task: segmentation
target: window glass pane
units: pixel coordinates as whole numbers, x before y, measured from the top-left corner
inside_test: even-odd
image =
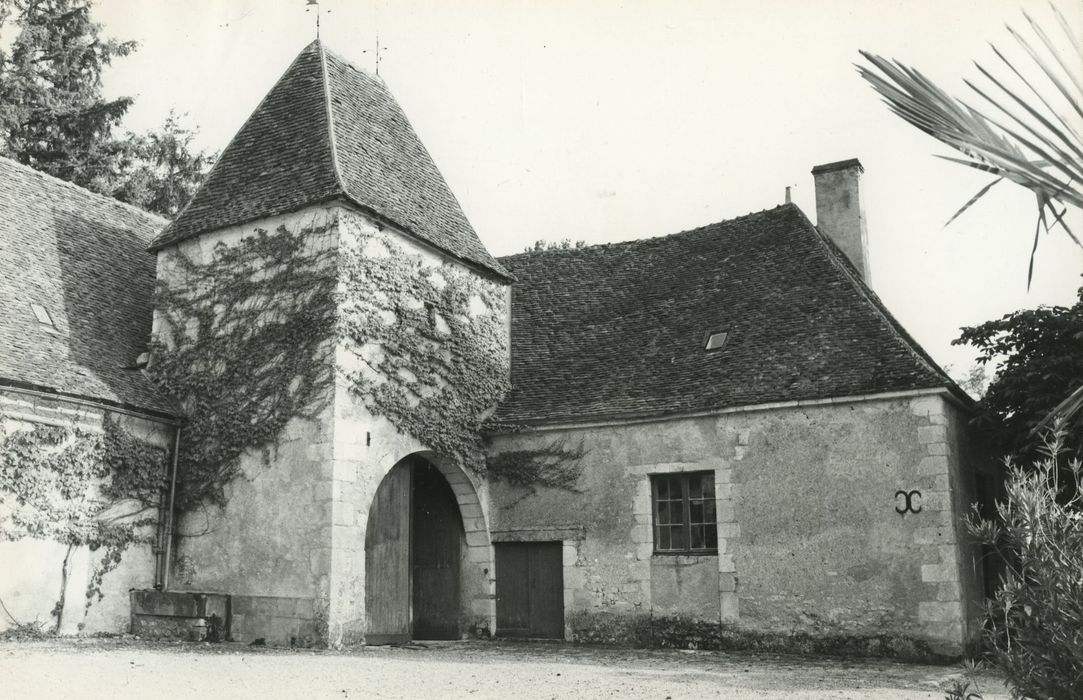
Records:
[[[702,526],[692,526],[690,529],[690,547],[693,549],[702,549],[704,545],[703,529]]]
[[[704,501],[691,501],[689,505],[690,511],[690,523],[700,523],[704,522]]]
[[[702,484],[700,478],[694,476],[688,478],[689,484],[689,498],[702,498]]]
[[[663,478],[656,478],[655,481],[657,497],[659,499],[668,499],[669,497],[668,481]]]
[[[686,533],[683,527],[673,527],[671,533],[671,542],[672,546],[671,549],[678,550],[682,550],[687,548]]]
[[[668,536],[668,544],[667,551],[679,551],[685,548],[684,539],[684,531],[682,527],[678,526],[670,526],[666,528]]]
[[[658,524],[668,524],[672,522],[670,518],[670,505],[668,501],[660,501],[657,506],[658,520]]]
[[[683,524],[685,521],[685,514],[684,503],[681,501],[671,501],[671,508],[670,512],[672,517],[670,522],[676,524]]]
[[[660,526],[656,528],[656,548],[660,550],[665,550],[670,549],[670,543],[669,528]]]
[[[706,474],[701,477],[702,490],[704,498],[709,498],[713,499],[715,497],[714,480],[713,474]]]
[[[717,533],[715,524],[705,526],[705,546],[710,549],[717,550]]]
[[[702,522],[714,524],[716,521],[716,504],[714,500],[707,500],[703,502],[704,508],[704,518]]]

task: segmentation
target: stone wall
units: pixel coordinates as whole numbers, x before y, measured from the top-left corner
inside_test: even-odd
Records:
[[[209,506],[186,515],[180,523],[171,586],[172,590],[231,594],[234,601],[245,597],[277,600],[291,610],[312,610],[312,620],[296,617],[302,638],[311,626],[331,645],[363,641],[365,630],[365,534],[369,510],[380,481],[401,459],[420,452],[443,472],[457,497],[464,522],[466,545],[463,552],[463,629],[490,628],[494,614],[491,573],[492,566],[483,483],[381,417],[372,415],[339,372],[329,388],[326,409],[312,419],[292,419],[278,444],[265,454],[253,452],[242,457],[243,476],[228,487],[226,507]],[[292,231],[312,228],[323,231],[306,244],[306,251],[330,251],[361,236],[371,236],[385,245],[365,250],[366,254],[404,254],[421,256],[427,265],[459,264],[401,234],[342,206],[327,206],[220,231],[180,244],[181,251],[197,264],[212,255],[216,245],[232,245],[262,229],[273,233],[281,225]],[[327,359],[341,369],[357,369],[357,357],[334,338]],[[266,601],[232,630],[241,642],[254,635],[260,610],[274,606]],[[159,258],[158,278],[171,284],[184,284],[183,276],[165,255]],[[161,317],[155,320],[155,333],[166,331]],[[275,633],[267,642],[285,643],[283,634]],[[507,315],[507,306],[484,312]]]
[[[277,598],[308,601],[305,608],[311,611],[310,624],[326,613],[330,576],[333,431],[333,386],[326,386],[322,409],[310,417],[290,419],[276,444],[244,454],[241,459],[241,476],[226,487],[226,506],[207,504],[178,518],[169,590]],[[159,252],[158,281],[178,290],[189,284],[182,267],[175,262],[178,253],[198,266],[211,260],[217,246],[233,246],[263,230],[272,235],[282,226],[294,234],[307,230],[302,255],[315,256],[334,250],[338,243],[335,207],[316,207],[292,214],[270,218],[200,236]],[[156,309],[153,333],[168,344],[170,335],[181,330],[170,327]],[[333,362],[329,352],[324,362]]]
[[[722,644],[731,630],[762,641],[770,636],[835,641],[853,651],[853,640],[868,640],[867,651],[958,654],[971,635],[966,606],[977,590],[973,566],[962,572],[960,564],[973,555],[959,536],[959,520],[971,494],[964,418],[942,395],[928,395],[736,411],[701,417],[553,429],[497,437],[493,450],[531,449],[562,440],[588,450],[576,492],[491,485],[493,531],[501,533],[564,528],[567,637],[576,640],[637,642],[662,634],[669,644]],[[713,471],[716,487],[718,553],[710,556],[654,555],[650,475],[687,471]],[[906,502],[899,492],[921,491],[911,499],[920,512],[897,513]]]
[[[365,538],[370,508],[381,481],[398,462],[413,454],[421,454],[442,472],[455,494],[463,520],[465,539],[461,564],[461,628],[463,632],[490,631],[494,614],[491,548],[488,531],[487,494],[484,482],[453,463],[449,456],[436,454],[414,437],[401,431],[385,417],[372,415],[361,400],[340,377],[335,394],[333,472],[333,513],[331,553],[330,634],[333,644],[362,641],[366,625],[365,602]],[[453,264],[445,257],[354,212],[340,212],[340,235],[345,242],[370,235],[384,244],[368,249],[372,255],[417,255],[429,266]],[[340,345],[335,356],[338,365],[347,369],[359,369],[354,351]],[[486,311],[507,316],[507,306]],[[364,352],[378,351],[374,348],[362,348]]]
[[[76,548],[69,562],[70,572],[65,594],[65,610],[62,634],[128,631],[128,590],[132,588],[149,588],[154,585],[155,559],[151,545],[133,545],[125,551],[117,568],[105,575],[101,587],[103,599],[86,606],[88,585],[101,557],[101,549],[94,553],[87,547]],[[59,599],[62,565],[67,547],[57,542],[26,537],[13,541],[0,538],[0,597],[11,616],[21,623],[44,622],[47,630],[52,627],[51,612]],[[0,420],[5,431],[28,429],[37,423],[99,432],[107,414],[133,436],[167,449],[172,449],[173,426],[160,420],[105,408],[88,403],[9,389],[0,389]],[[15,624],[8,615],[0,615],[0,632]],[[3,507],[0,503],[0,524],[4,521]]]

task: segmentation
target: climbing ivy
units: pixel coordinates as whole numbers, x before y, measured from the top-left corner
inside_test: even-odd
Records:
[[[486,470],[483,422],[509,388],[505,287],[450,263],[441,263],[405,248],[391,236],[349,217],[293,232],[282,226],[272,234],[262,229],[229,247],[219,242],[206,261],[193,260],[176,248],[164,254],[176,275],[166,275],[158,290],[159,333],[153,343],[149,376],[179,405],[186,420],[178,474],[177,509],[184,512],[205,501],[226,503],[226,486],[239,475],[241,454],[260,449],[268,459],[287,422],[295,416],[313,416],[327,404],[336,375],[373,415],[387,418],[397,429],[478,474]],[[542,451],[517,479],[540,478],[553,485],[575,483],[569,472],[553,472],[557,452]],[[310,246],[334,228],[337,245]],[[497,462],[495,476],[512,476],[507,458]],[[525,452],[514,457],[527,465]]]
[[[503,481],[510,484],[527,487],[533,493],[537,486],[566,489],[570,491],[577,491],[576,485],[582,473],[582,458],[586,455],[586,451],[581,443],[575,446],[568,446],[564,440],[557,440],[539,448],[502,451],[490,456],[487,461],[487,471],[490,478]]]
[[[247,450],[262,450],[266,462],[287,422],[295,416],[312,416],[327,403],[332,375],[331,340],[335,324],[334,307],[335,274],[328,250],[306,251],[306,242],[319,241],[330,226],[310,226],[294,234],[281,226],[273,236],[263,229],[231,246],[218,243],[206,261],[195,261],[176,248],[166,253],[166,263],[181,276],[160,280],[155,299],[160,327],[151,347],[150,378],[179,406],[186,420],[182,428],[183,444],[179,457],[176,508],[183,513],[206,501],[225,504],[225,487],[240,474],[240,458]]]
[[[374,415],[387,417],[400,431],[413,436],[432,450],[453,458],[460,467],[480,472],[485,469],[485,449],[481,429],[483,421],[509,389],[505,291],[502,286],[452,264],[435,264],[409,251],[389,237],[354,224],[340,243],[341,288],[339,328],[350,358],[340,369],[351,390]]]
[[[92,573],[86,595],[86,608],[102,597],[101,585],[103,577],[118,565],[125,550],[134,543],[149,542],[153,536],[147,529],[156,519],[143,514],[156,508],[166,481],[168,451],[130,435],[107,413],[100,432],[76,425],[60,426],[36,423],[25,429],[4,430],[5,418],[0,416],[0,525],[0,540],[15,540],[27,537],[52,540],[68,546],[62,565],[60,594],[53,612],[59,629],[64,609],[70,556],[77,547],[87,546],[93,551],[104,550],[100,561]]]
[[[573,489],[581,472],[582,446],[572,447],[557,441],[538,449],[515,450],[487,456],[486,430],[521,432],[525,427],[488,424],[485,420],[510,388],[506,321],[509,313],[504,287],[452,264],[431,264],[421,255],[407,251],[389,237],[355,225],[342,241],[341,264],[340,329],[356,362],[343,370],[353,391],[373,414],[387,417],[400,431],[414,436],[431,449],[455,459],[460,467],[511,483]]]

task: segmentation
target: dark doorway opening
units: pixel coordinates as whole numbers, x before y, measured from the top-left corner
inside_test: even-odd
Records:
[[[383,479],[373,500],[366,533],[366,574],[367,644],[397,643],[417,639],[453,639],[458,637],[461,605],[460,566],[463,550],[464,530],[456,496],[439,470],[424,458],[413,456],[400,461]]]
[[[501,543],[495,545],[496,564],[497,622],[497,634],[501,636],[547,639],[561,639],[564,635],[562,556],[562,542],[530,542],[526,543]]]
[[[423,459],[419,459],[413,466],[412,552],[413,634],[415,639],[456,639],[459,635],[460,591],[460,567],[464,534],[463,525],[457,501],[450,486],[439,470]]]

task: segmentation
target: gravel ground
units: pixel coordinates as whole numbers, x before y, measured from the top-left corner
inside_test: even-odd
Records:
[[[648,651],[541,643],[453,642],[403,647],[369,647],[339,652],[275,649],[224,644],[154,643],[122,638],[0,642],[0,699],[13,698],[422,698],[429,700],[448,698],[642,698],[668,699],[712,697],[805,700],[943,698],[942,683],[961,672],[959,667],[929,666],[869,660],[811,658],[710,652]],[[976,679],[987,700],[1008,698],[1003,685],[990,674]]]

